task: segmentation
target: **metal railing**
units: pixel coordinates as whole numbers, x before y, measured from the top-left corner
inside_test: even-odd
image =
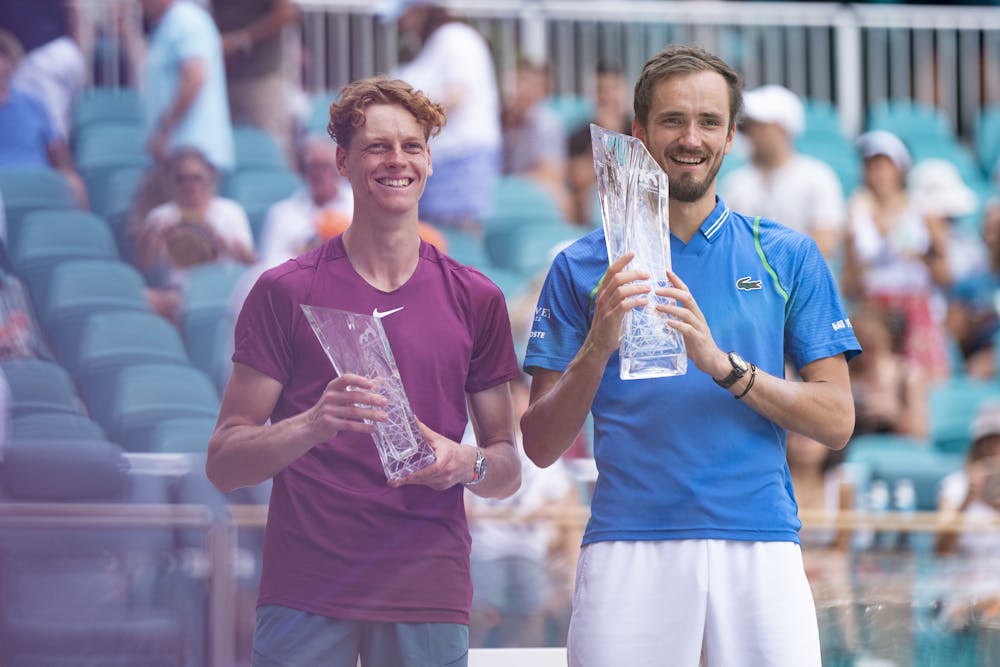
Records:
[[[911,99],[942,108],[959,134],[972,136],[981,107],[1000,102],[1000,8],[783,2],[545,0],[441,0],[444,5],[479,29],[490,43],[499,73],[511,69],[520,54],[551,63],[556,94],[594,95],[593,73],[599,60],[615,61],[633,81],[649,56],[669,43],[697,43],[719,54],[743,73],[748,86],[778,82],[806,97],[836,104],[844,132],[851,136],[864,127],[866,109],[879,102],[896,99]],[[302,11],[301,27],[288,33],[288,74],[307,92],[332,91],[352,79],[392,70],[399,60],[401,47],[395,24],[381,22],[375,11],[380,3],[356,0],[296,0]],[[115,47],[115,6],[134,4],[134,0],[76,0],[81,10],[84,45],[90,59],[94,84],[124,85],[123,51]]]
[[[207,652],[210,666],[229,666],[234,664],[236,651],[235,603],[237,586],[238,531],[259,531],[266,525],[267,507],[263,505],[231,505],[228,520],[218,520],[208,507],[193,504],[183,505],[73,503],[0,503],[0,529],[10,530],[23,529],[113,528],[132,529],[154,528],[196,529],[205,531],[207,553],[210,565],[208,573],[208,613],[209,627]],[[898,533],[983,532],[1000,532],[1000,518],[990,523],[968,523],[960,517],[947,516],[934,512],[897,513],[839,512],[833,515],[822,512],[802,511],[803,528],[850,530],[884,530]],[[588,507],[583,506],[573,509],[561,509],[538,513],[538,518],[566,527],[582,527],[589,515]],[[483,519],[524,521],[498,512],[470,516],[470,520]],[[484,652],[481,658],[486,659],[489,652]]]

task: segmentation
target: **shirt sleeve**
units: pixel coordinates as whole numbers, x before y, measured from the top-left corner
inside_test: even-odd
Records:
[[[516,378],[519,372],[513,346],[512,332],[505,300],[502,293],[498,287],[491,285],[490,295],[477,301],[482,304],[477,310],[475,320],[475,336],[465,391],[470,394],[480,392]]]
[[[545,280],[536,306],[533,325],[529,336],[524,365],[525,370],[531,373],[535,367],[563,372],[582,345],[590,326],[590,294],[582,295],[574,287],[569,261],[564,253],[560,253],[555,259]]]
[[[814,241],[803,235],[797,235],[797,242],[790,242],[788,251],[795,257],[792,282],[789,288],[786,309],[786,353],[792,360],[797,370],[812,361],[845,353],[850,360],[860,352],[860,347],[839,295],[836,285],[829,268]]]
[[[290,378],[293,359],[291,340],[292,324],[294,320],[295,301],[283,288],[280,280],[281,272],[280,267],[265,272],[252,287],[242,307],[235,326],[233,362],[245,364],[285,385]]]

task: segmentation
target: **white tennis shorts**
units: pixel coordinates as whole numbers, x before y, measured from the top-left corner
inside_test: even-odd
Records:
[[[569,667],[698,667],[819,667],[821,663],[819,637],[815,607],[804,571],[800,547],[792,542],[755,542],[716,540],[602,541],[584,546],[579,559],[568,643]]]

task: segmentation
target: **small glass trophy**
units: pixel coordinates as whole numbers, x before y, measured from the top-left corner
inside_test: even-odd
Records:
[[[627,268],[646,271],[650,276],[650,288],[670,286],[665,273],[670,266],[668,206],[668,184],[666,175],[638,139],[591,124],[592,148],[609,262],[614,262],[628,252],[636,253]],[[620,377],[624,380],[671,376],[687,373],[687,357],[682,336],[663,322],[668,316],[655,310],[655,304],[672,302],[652,293],[646,307],[634,309],[624,316],[620,352]]]
[[[384,409],[388,416],[388,421],[374,423],[377,429],[373,436],[387,479],[391,481],[405,477],[435,462],[436,456],[420,430],[404,390],[402,381],[380,319],[374,315],[367,315],[336,309],[305,305],[301,305],[306,317],[338,375],[347,373],[359,375],[377,381],[374,391],[389,399]]]

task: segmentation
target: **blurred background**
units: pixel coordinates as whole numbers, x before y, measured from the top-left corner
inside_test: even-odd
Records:
[[[523,355],[544,273],[558,248],[602,225],[589,142],[589,123],[630,132],[632,85],[646,60],[668,43],[697,43],[723,57],[746,78],[746,106],[718,191],[736,211],[768,216],[811,235],[829,261],[865,352],[851,366],[858,429],[845,451],[836,452],[789,433],[788,459],[804,524],[802,542],[819,614],[825,665],[1000,665],[1000,208],[996,181],[1000,141],[1000,9],[993,1],[961,4],[599,0],[352,2],[336,0],[16,0],[0,4],[0,606],[0,665],[248,665],[268,484],[222,496],[204,477],[204,455],[229,373],[233,319],[259,273],[339,233],[351,223],[351,189],[336,173],[327,109],[344,83],[380,72],[403,77],[445,104],[451,122],[433,144],[436,184],[471,194],[468,202],[428,194],[421,206],[422,237],[495,280],[507,297],[518,355]],[[526,473],[523,491],[505,503],[469,501],[475,596],[472,647],[564,647],[576,556],[595,473],[587,428],[556,467]],[[485,55],[473,58],[438,31],[457,22],[471,30]],[[477,168],[445,169],[472,157],[485,159]],[[513,388],[523,410],[527,383]]]

